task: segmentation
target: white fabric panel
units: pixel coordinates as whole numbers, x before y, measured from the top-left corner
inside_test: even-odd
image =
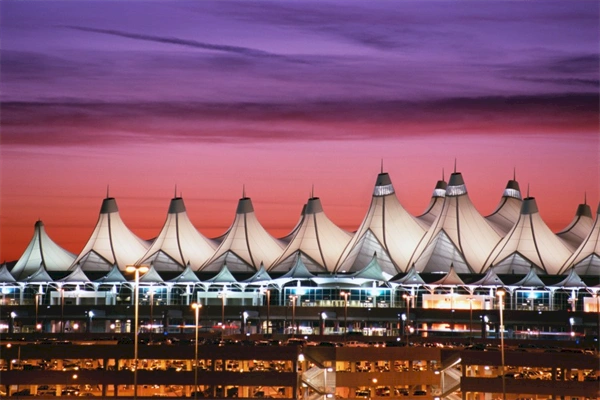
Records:
[[[517,223],[509,233],[500,241],[498,245],[490,255],[486,267],[493,265],[497,266],[514,253],[518,253],[535,266],[548,274],[558,274],[560,269],[571,254],[567,248],[546,225],[541,218],[539,211],[532,214],[521,214]],[[533,202],[535,199],[526,199],[525,201]]]
[[[449,272],[452,265],[458,273],[473,273],[464,260],[461,253],[444,231],[440,231],[434,239],[429,244],[425,249],[415,264],[416,271],[420,273],[423,272],[430,273]]]
[[[417,217],[417,220],[421,225],[424,229],[428,229],[433,223],[439,215],[443,209],[444,197],[438,197],[432,197],[428,206],[425,212],[421,215]]]
[[[522,200],[518,198],[504,196],[501,200],[495,211],[490,215],[485,218],[501,237],[503,237],[511,230],[518,220],[519,218]]]
[[[75,255],[63,249],[54,242],[47,234],[43,223],[39,221],[35,224],[33,236],[27,247],[11,271],[12,275],[17,279],[22,279],[35,273],[39,268],[43,261],[47,271],[67,271],[75,259]]]
[[[271,272],[289,272],[293,268],[296,263],[296,260],[299,254],[302,262],[305,266],[308,271],[312,273],[320,273],[329,272],[321,264],[310,258],[305,254],[301,251],[295,252],[285,259],[283,259],[275,264]]]
[[[545,271],[531,262],[531,261],[525,258],[519,253],[513,253],[503,260],[497,264],[493,266],[493,269],[496,274],[506,274],[525,275],[529,272],[531,267],[533,267],[537,273],[541,274],[545,274]]]
[[[313,197],[309,201],[317,211],[313,213],[306,213],[294,237],[289,243],[279,258],[275,261],[273,271],[286,271],[280,264],[287,260],[286,265],[290,264],[288,258],[292,258],[299,253],[303,254],[311,260],[310,264],[316,263],[320,266],[319,270],[333,271],[337,262],[345,247],[351,239],[351,235],[334,224],[325,214],[322,210],[319,199]],[[307,264],[307,268],[312,272],[311,266]]]
[[[95,270],[95,263],[88,263],[87,256],[89,253],[93,252],[108,261],[109,265],[108,269],[104,268],[99,269],[103,271],[110,269],[111,264],[117,264],[120,269],[124,270],[127,265],[135,264],[147,250],[149,246],[146,242],[139,238],[128,229],[121,219],[118,211],[112,212],[100,213],[96,226],[89,240],[71,267],[73,270],[76,263],[80,263],[83,270],[88,271]],[[87,262],[82,262],[85,257]],[[111,200],[115,199],[105,199],[105,201]]]
[[[175,270],[182,271],[188,262],[193,270],[200,268],[215,252],[215,244],[198,232],[191,222],[186,212],[168,213],[167,218],[159,235],[154,241],[150,248],[138,263],[146,264],[154,260],[154,267],[159,271],[173,271]],[[169,257],[160,256],[159,251]],[[173,261],[180,266],[176,268],[173,264]]]
[[[271,236],[262,226],[257,219],[253,211],[237,213],[231,226],[224,236],[221,243],[211,258],[201,267],[201,271],[214,271],[218,270],[222,267],[228,253],[233,253],[232,264],[227,263],[228,268],[232,271],[258,271],[262,262],[268,269],[281,254],[282,248],[279,242]],[[251,200],[247,198],[239,200],[246,202]]]
[[[584,240],[567,261],[561,271],[561,274],[573,265],[579,275],[593,275],[597,274],[600,254],[600,213],[598,213],[594,223],[589,233]],[[595,273],[587,273],[588,269],[591,272],[597,271]]]
[[[484,264],[487,257],[498,242],[500,237],[474,207],[468,195],[464,194],[459,196],[445,196],[442,210],[416,249],[412,258],[419,272],[432,271],[436,268],[445,268],[441,271],[448,271],[449,265],[441,261],[460,258],[466,263],[466,271],[461,270],[461,266],[455,264],[458,273],[484,273]],[[452,250],[447,254],[443,254],[445,246],[436,243],[442,231],[446,234],[449,241],[454,249],[460,253],[462,257],[456,257]]]
[[[375,252],[380,253],[385,249],[397,267],[385,262],[380,264],[385,272],[394,275],[399,272],[403,272],[408,269],[410,259],[419,242],[426,232],[416,221],[414,217],[407,212],[398,200],[395,194],[382,197],[373,197],[370,207],[358,230],[342,254],[336,270],[356,271],[358,267],[366,267],[364,260],[370,261]],[[371,232],[379,245],[379,250],[370,246],[364,246],[366,232]],[[361,243],[364,249],[357,253],[353,249]],[[362,265],[356,262],[360,253]]]
[[[367,266],[371,261],[375,253],[377,261],[383,271],[391,275],[396,275],[398,272],[390,258],[387,251],[374,235],[371,230],[368,230],[356,243],[355,241],[351,242],[352,245],[351,250],[346,259],[336,272],[356,272],[361,270]],[[346,247],[350,249],[350,244]],[[349,261],[355,261],[352,263]]]
[[[71,268],[72,271],[79,265],[83,271],[102,271],[109,272],[112,268],[113,264],[99,255],[93,250],[84,254]]]
[[[566,228],[557,234],[557,235],[571,251],[575,251],[590,233],[594,224],[594,220],[588,216],[582,215],[580,216],[576,216]]]

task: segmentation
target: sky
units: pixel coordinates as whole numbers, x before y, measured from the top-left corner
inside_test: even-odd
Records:
[[[126,1],[0,1],[0,260],[18,260],[32,237],[35,220],[42,219],[51,238],[72,253],[79,253],[93,231],[104,196],[116,197],[124,224],[145,240],[158,235],[174,193],[183,196],[192,223],[207,237],[220,236],[233,221],[236,205],[243,192],[252,199],[258,219],[274,237],[290,232],[311,192],[321,198],[326,215],[339,226],[352,232],[358,227],[368,208],[375,180],[382,166],[390,175],[401,203],[414,216],[424,212],[436,182],[456,169],[463,174],[471,200],[483,216],[492,213],[514,171],[523,191],[536,198],[542,217],[555,233],[568,225],[584,198],[595,213],[600,199],[599,58],[599,4],[595,1],[417,1]]]

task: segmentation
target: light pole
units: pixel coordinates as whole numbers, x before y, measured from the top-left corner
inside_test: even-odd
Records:
[[[470,308],[470,322],[469,326],[470,336],[470,341],[472,344],[473,338],[473,302],[474,298],[472,297],[467,298],[468,302],[469,300]]]
[[[88,330],[87,328],[88,333],[91,333],[92,331],[92,320],[94,316],[94,312],[93,311],[89,311],[88,313],[89,321]]]
[[[64,288],[61,287],[59,290],[60,290],[61,306],[61,333],[64,333],[64,327],[65,323],[64,318]]]
[[[499,298],[500,323],[500,337],[501,359],[502,386],[503,400],[506,400],[505,373],[505,360],[504,337],[504,332],[503,309],[503,303],[504,297],[506,293],[504,289],[498,289],[496,293]]]
[[[194,399],[197,399],[197,393],[198,385],[197,381],[198,375],[198,346],[199,334],[198,336],[199,330],[199,314],[201,307],[202,309],[202,304],[198,303],[193,303],[192,306],[195,312],[195,347],[194,370]]]
[[[342,291],[340,294],[343,298],[344,297],[345,302],[344,305],[344,341],[348,340],[347,339],[348,326],[347,321],[347,315],[348,297],[349,293],[347,292]]]
[[[38,313],[39,301],[40,293],[36,293],[35,296],[35,328],[36,332],[40,330],[41,330],[41,326],[38,322]]]
[[[219,298],[220,296],[222,300],[221,325],[221,336],[223,336],[223,332],[225,328],[225,308],[226,294],[225,290],[222,290],[219,294]]]
[[[148,266],[144,265],[127,265],[126,268],[126,272],[134,272],[135,276],[134,315],[134,400],[137,400],[138,387],[137,386],[138,360],[138,329],[139,307],[139,283],[140,273],[144,273],[148,271]]]
[[[154,294],[154,290],[151,288],[149,292],[150,300],[150,338],[152,341],[152,336],[154,323],[153,316],[153,306],[154,300],[153,302]]]
[[[271,333],[270,320],[270,290],[268,289],[266,290],[267,300],[267,334],[269,334]]]
[[[407,310],[406,315],[406,324],[404,328],[405,328],[406,342],[408,344],[409,329],[410,321],[410,303],[413,297],[412,295],[407,294],[403,294],[403,296],[402,296],[405,300]]]
[[[292,337],[296,336],[295,335],[296,330],[295,315],[296,299],[299,297],[296,295],[290,295],[289,297],[292,303]]]

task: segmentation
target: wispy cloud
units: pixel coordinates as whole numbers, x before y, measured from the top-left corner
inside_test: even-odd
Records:
[[[367,140],[428,134],[435,135],[452,131],[467,134],[523,132],[532,130],[549,134],[569,134],[575,132],[594,132],[598,130],[598,97],[595,93],[557,95],[460,98],[416,102],[398,101],[331,102],[275,103],[99,103],[71,102],[39,103],[3,103],[3,145],[36,146],[80,146],[113,145],[121,143],[160,143],[165,141],[255,143],[276,141]]]
[[[184,39],[173,37],[162,36],[134,33],[124,31],[108,29],[103,29],[79,26],[64,26],[64,28],[86,32],[102,34],[137,40],[181,46],[198,49],[230,53],[252,57],[261,57],[285,59],[285,60],[299,62],[299,60],[295,60],[290,57],[257,49],[245,47],[219,44],[207,43],[194,40]]]

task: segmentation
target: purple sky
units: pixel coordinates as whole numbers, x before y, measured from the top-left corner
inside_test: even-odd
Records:
[[[137,209],[126,222],[141,236],[150,237],[158,232],[174,183],[180,184],[188,202],[228,202],[211,210],[218,218],[207,220],[199,209],[190,212],[201,232],[205,223],[213,237],[228,226],[242,184],[247,184],[256,203],[265,205],[259,218],[275,235],[291,228],[313,182],[334,222],[353,230],[361,222],[381,157],[395,182],[408,180],[410,195],[400,200],[415,215],[423,209],[443,167],[449,172],[456,157],[482,213],[490,213],[515,166],[524,186],[529,182],[542,203],[541,212],[555,230],[567,224],[585,191],[594,210],[599,198],[598,92],[599,88],[599,7],[596,1],[409,2],[391,1],[284,2],[230,1],[4,1],[0,2],[0,88],[2,105],[0,229],[2,257],[17,257],[25,247],[36,219],[43,218],[50,233],[55,225],[59,243],[77,253],[91,231],[106,184],[111,184],[116,199],[136,199],[127,205]],[[63,198],[80,200],[77,213]]]

